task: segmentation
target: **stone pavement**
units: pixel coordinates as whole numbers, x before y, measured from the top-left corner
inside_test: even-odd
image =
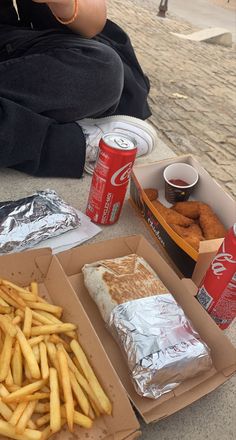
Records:
[[[135,0],[128,0],[124,3],[117,0],[110,0],[109,7],[109,17],[114,20],[128,32],[135,47],[138,58],[144,70],[149,76],[151,83],[150,103],[153,114],[151,120],[162,138],[176,154],[193,154],[216,180],[230,193],[236,196],[236,82],[236,66],[235,45],[231,48],[224,48],[219,46],[182,40],[171,34],[171,32],[190,33],[196,30],[192,25],[174,17],[167,19],[159,19],[156,15],[159,3],[157,1],[155,9],[150,10],[147,2],[143,1],[142,6]]]

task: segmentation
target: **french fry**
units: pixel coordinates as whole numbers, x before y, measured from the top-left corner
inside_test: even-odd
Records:
[[[70,380],[72,389],[75,397],[79,404],[84,414],[87,415],[89,414],[89,409],[90,405],[88,400],[80,386],[77,381],[73,372],[71,371],[69,371]]]
[[[3,285],[13,289],[18,292],[21,293],[27,293],[25,294],[30,293],[27,290],[7,280],[3,279],[1,279],[0,282],[0,286]]]
[[[30,286],[30,290],[35,297],[37,298],[38,294],[38,283],[36,282],[31,282]]]
[[[21,397],[21,400],[24,401],[31,402],[29,401],[41,400],[48,399],[50,395],[49,392],[36,392],[36,393],[29,395]]]
[[[70,345],[59,336],[57,335],[59,334],[53,334],[49,336],[49,341],[54,343],[55,344],[62,344],[64,348],[67,352],[71,352],[71,350]]]
[[[10,366],[12,350],[13,341],[13,337],[11,336],[7,333],[5,337],[5,338],[2,351],[0,357],[0,382],[4,381],[6,378],[7,377]]]
[[[17,440],[41,440],[42,434],[40,431],[36,430],[29,429],[25,429],[24,433],[22,435],[15,432],[15,427],[10,424],[6,421],[0,420],[0,434],[7,437]]]
[[[19,304],[11,298],[9,297],[7,293],[6,294],[7,290],[4,286],[0,286],[0,295],[1,299],[3,299],[7,305],[10,305],[16,308],[20,307],[19,306]],[[6,293],[5,291],[6,290]]]
[[[31,420],[29,420],[27,426],[27,428],[35,430],[33,429],[36,429],[36,427],[35,423]]]
[[[71,432],[73,432],[73,423],[74,407],[74,403],[72,393],[70,378],[69,373],[69,369],[67,359],[65,353],[61,350],[57,351],[57,356],[59,364],[61,375],[63,391],[65,402],[66,411],[68,427]]]
[[[27,363],[25,359],[24,361],[24,373],[26,378],[30,381],[32,381],[32,377]]]
[[[23,328],[23,332],[26,338],[29,339],[31,335],[32,317],[32,312],[30,308],[28,307],[25,308],[24,323]]]
[[[92,407],[92,409],[96,416],[98,418],[101,414],[98,408],[92,399],[89,399],[91,407]]]
[[[41,362],[40,361],[40,357],[39,346],[38,343],[36,346],[35,344],[32,348],[32,350],[35,356],[37,363]]]
[[[43,316],[44,316],[49,319],[50,319],[51,323],[58,324],[63,324],[63,323],[60,319],[48,312],[41,310],[39,310],[38,313],[39,313]],[[76,340],[77,336],[76,332],[72,331],[71,332],[67,332],[66,336],[68,336],[73,339],[74,337]]]
[[[44,414],[44,413],[48,413],[50,410],[50,404],[49,402],[47,403],[37,403],[35,410],[35,413]]]
[[[13,326],[14,325],[18,325],[22,320],[21,316],[15,316],[12,321]]]
[[[61,421],[60,402],[59,387],[57,370],[54,368],[50,368],[50,419],[49,417],[50,423],[50,427],[52,432],[56,432],[60,430],[61,428]]]
[[[57,357],[57,351],[56,346],[51,342],[47,341],[45,342],[47,349],[48,354],[51,364],[58,370],[56,371],[60,372],[59,363]]]
[[[42,315],[38,312],[37,312],[34,310],[32,310],[32,314],[33,318],[39,322],[39,325],[44,324],[48,325],[49,323],[49,326],[52,322],[46,317]]]
[[[38,296],[37,299],[38,302],[43,303],[48,303],[47,300],[42,297]]]
[[[16,385],[21,386],[22,384],[23,366],[22,355],[19,343],[17,340],[16,342],[13,355],[12,358],[12,370],[13,380]]]
[[[17,404],[16,408],[12,414],[10,420],[9,418],[9,423],[13,426],[15,426],[18,422],[28,403],[26,402],[21,402]]]
[[[15,384],[9,385],[6,384],[7,388],[10,393],[15,391],[19,389],[21,388],[19,386]]]
[[[95,405],[99,410],[101,413],[103,410],[98,399],[91,388],[86,379],[82,375],[68,354],[65,351],[63,346],[62,348],[60,344],[58,344],[58,347],[64,350],[65,353],[67,357],[68,364],[70,369],[74,374],[76,378],[76,379],[79,384],[87,394],[89,398]]]
[[[50,428],[50,425],[49,425],[42,431],[41,440],[48,440],[54,433],[53,434]]]
[[[88,417],[84,415],[77,411],[74,411],[74,423],[79,425],[80,426],[89,429],[92,427],[92,420]],[[66,411],[64,406],[62,406],[61,409],[61,415],[62,417],[66,417]]]
[[[9,368],[7,376],[5,380],[5,382],[6,386],[10,386],[14,384],[13,378],[10,365],[9,364]]]
[[[5,403],[13,402],[19,400],[20,400],[33,393],[34,393],[39,390],[45,385],[46,381],[44,380],[39,380],[32,383],[26,385],[18,390],[14,392],[4,396],[2,399]]]
[[[46,424],[50,422],[50,418],[52,413],[47,413],[40,417],[36,420],[36,425],[37,427],[41,427]],[[57,431],[53,431],[51,432],[55,432],[59,431],[60,427]],[[50,426],[50,427],[52,431],[51,424]]]
[[[1,286],[1,288],[8,297],[12,300],[17,303],[19,307],[24,308],[26,305],[25,301],[20,297],[19,293],[12,288],[7,286],[8,287],[5,287]]]
[[[16,335],[16,329],[8,315],[0,315],[0,326],[4,333],[8,333],[10,336],[14,338]]]
[[[16,429],[16,433],[21,434],[24,432],[28,423],[28,422],[33,414],[37,401],[33,401],[28,403],[19,420],[15,428]]]
[[[49,369],[47,355],[47,351],[46,346],[44,342],[40,342],[39,346],[40,356],[41,374],[43,379],[47,379],[49,376]]]
[[[0,354],[1,352],[3,347],[4,341],[4,337],[2,329],[0,327]]]
[[[89,415],[88,416],[91,420],[95,420],[95,414],[91,406],[89,410]]]
[[[0,402],[0,415],[7,421],[9,421],[12,415],[12,411],[8,406],[8,405],[1,401]]]
[[[48,440],[48,438],[49,438],[53,435],[55,434],[51,431],[50,426],[49,424],[42,432],[41,440]],[[66,419],[63,419],[62,422],[62,428],[66,423]]]
[[[44,340],[44,336],[42,334],[41,336],[33,337],[28,340],[29,345],[32,347],[39,344],[40,342]]]
[[[19,308],[18,307],[15,311],[15,315],[18,316],[20,316],[23,320],[24,318],[24,310],[22,310]]]
[[[0,313],[3,314],[7,314],[11,313],[12,309],[13,308],[7,305],[5,306],[6,305],[1,305],[0,303]]]
[[[34,354],[25,336],[19,327],[17,327],[17,338],[23,355],[28,365],[31,374],[33,378],[38,379],[40,378],[41,374],[40,375],[40,370]]]
[[[76,340],[72,340],[70,344],[71,347],[80,365],[84,375],[88,381],[88,382],[98,399],[102,408],[104,413],[110,415],[112,411],[112,407],[111,403],[98,381],[88,361],[86,356],[78,342]]]
[[[59,317],[60,318],[62,314],[62,308],[58,306],[53,305],[48,303],[34,302],[29,302],[28,305],[31,309],[42,310],[47,311]]]
[[[18,403],[9,421],[9,423],[13,426],[15,426],[18,422],[28,403],[29,402],[21,402],[19,403]],[[35,429],[36,427],[36,426],[32,420],[29,420],[27,426],[27,427],[31,429]]]
[[[31,330],[31,335],[33,336],[46,335],[56,333],[66,333],[76,329],[76,327],[74,324],[66,323],[62,323],[64,324],[59,324],[45,325],[33,327]]]
[[[42,310],[38,310],[38,312],[37,313],[46,318],[50,321],[50,323],[58,324],[62,324],[63,322],[58,318],[49,312]]]
[[[0,303],[1,305],[9,307],[8,303],[5,301],[3,301],[5,300],[0,297]]]
[[[33,302],[37,300],[37,297],[33,294],[29,293],[31,292],[26,293],[22,293],[20,292],[19,294],[20,298],[24,300],[25,302],[29,301]]]
[[[1,383],[0,386],[0,397],[3,398],[9,395],[10,393],[5,386]],[[8,405],[14,412],[16,405],[15,403],[9,403]]]

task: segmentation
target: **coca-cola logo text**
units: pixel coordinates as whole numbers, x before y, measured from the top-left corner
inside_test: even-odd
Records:
[[[227,270],[223,263],[225,262],[229,262],[233,264],[235,264],[236,262],[234,259],[233,261],[233,256],[231,254],[222,252],[224,253],[222,253],[217,254],[217,255],[212,262],[211,267],[212,271],[214,274],[214,275],[218,277],[222,275],[223,272]]]
[[[112,175],[111,180],[111,184],[114,186],[121,186],[126,184],[129,180],[129,179],[132,169],[133,162],[130,162],[119,169]]]

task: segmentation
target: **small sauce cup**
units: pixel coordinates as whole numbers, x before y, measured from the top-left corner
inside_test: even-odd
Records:
[[[175,163],[166,167],[164,171],[163,175],[165,182],[165,196],[166,200],[170,203],[174,203],[180,201],[186,201],[195,188],[197,184],[199,177],[198,173],[195,168],[188,164],[184,163]]]

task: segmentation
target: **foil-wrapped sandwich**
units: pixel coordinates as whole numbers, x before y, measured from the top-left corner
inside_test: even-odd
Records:
[[[15,252],[19,252],[32,247],[42,241],[79,227],[81,222],[78,212],[62,200],[55,191],[49,189],[44,191],[38,191],[34,194],[25,198],[13,201],[0,202],[0,254]]]
[[[127,256],[115,259],[99,261],[91,264],[87,264],[83,267],[84,281],[90,295],[96,303],[105,322],[124,353],[136,391],[143,396],[155,399],[172,390],[185,380],[193,377],[211,368],[212,363],[209,349],[194,329],[191,323],[173,297],[147,262],[136,254],[132,254]]]
[[[160,293],[167,293],[168,291],[157,275],[146,261],[141,257],[135,254],[131,254],[120,258],[102,260],[91,264],[87,264],[83,267],[84,281],[90,295],[97,305],[104,320],[108,322],[110,317],[111,311],[118,305],[128,301],[153,295]]]

